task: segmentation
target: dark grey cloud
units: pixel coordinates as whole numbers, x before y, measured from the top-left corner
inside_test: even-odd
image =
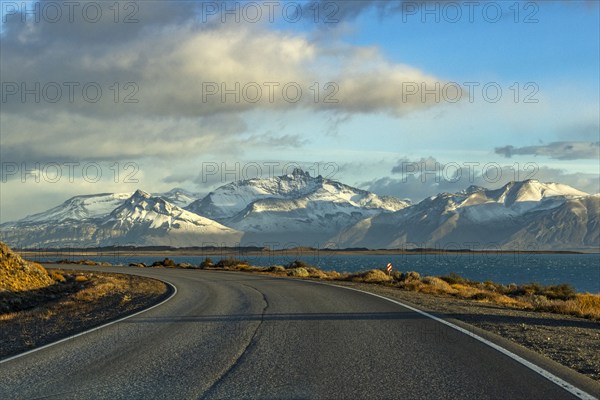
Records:
[[[9,15],[1,33],[2,51],[0,66],[2,85],[2,105],[0,122],[2,141],[1,158],[11,161],[76,161],[83,155],[90,155],[88,159],[121,160],[148,156],[182,157],[221,151],[225,156],[252,147],[301,147],[305,142],[298,136],[250,135],[245,118],[251,113],[309,110],[330,115],[379,114],[398,116],[435,106],[431,96],[425,102],[417,95],[404,98],[399,93],[404,82],[426,83],[429,88],[439,82],[438,78],[406,65],[392,63],[376,48],[351,46],[335,42],[314,44],[302,34],[278,31],[262,24],[202,23],[202,8],[206,3],[180,1],[170,2],[135,2],[140,9],[126,10],[128,2],[120,2],[119,23],[114,22],[114,2],[79,2],[72,23],[66,14],[58,22],[22,20],[19,15]],[[262,87],[263,95],[255,102],[233,96],[204,96],[206,83],[215,83],[220,91],[254,83]],[[305,94],[296,102],[285,99],[280,88],[273,102],[264,82],[276,82],[280,87],[288,83],[298,84]],[[103,17],[97,22],[82,19],[82,10],[88,3],[101,8]],[[315,83],[335,82],[338,87],[323,87],[317,102],[309,89]],[[384,7],[371,2],[346,6],[348,15],[355,15],[363,7]],[[43,7],[61,2],[43,1],[26,7]],[[134,21],[128,24],[122,20],[133,10]],[[324,96],[332,94],[334,101],[326,102]],[[215,2],[221,8],[224,2]],[[232,145],[237,138],[239,146]]]
[[[554,142],[543,145],[520,147],[515,147],[510,145],[502,147],[495,148],[495,153],[508,158],[515,156],[530,155],[548,157],[554,159],[567,160],[590,159],[599,159],[600,155],[600,142],[560,141],[562,142]]]
[[[464,190],[473,185],[493,189],[498,188],[511,181],[534,179],[544,182],[553,182],[567,184],[579,190],[589,193],[600,193],[600,175],[588,173],[570,173],[560,169],[547,167],[533,162],[523,163],[516,171],[514,165],[503,165],[496,163],[491,163],[461,160],[443,163],[433,157],[426,157],[419,159],[401,158],[392,170],[392,176],[383,177],[366,182],[362,182],[359,186],[379,194],[411,199],[414,203],[443,192],[454,193]]]

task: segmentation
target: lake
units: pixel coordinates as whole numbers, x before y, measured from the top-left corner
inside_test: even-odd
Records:
[[[445,275],[454,272],[468,279],[479,281],[489,280],[505,284],[537,282],[547,285],[565,283],[571,284],[579,291],[585,291],[593,293],[600,293],[600,254],[520,254],[516,253],[500,254],[480,254],[458,253],[394,255],[335,255],[324,252],[310,252],[285,255],[259,256],[237,256],[257,266],[285,265],[297,258],[325,270],[335,270],[339,272],[354,272],[376,268],[385,268],[388,262],[392,263],[395,271],[416,271],[423,275]],[[132,262],[142,262],[148,264],[162,258],[157,256],[119,255],[84,257],[94,260],[126,265]],[[197,265],[203,261],[206,256],[172,256],[173,260],[178,263],[188,263]],[[36,261],[55,260],[61,257],[41,257]],[[210,256],[214,263],[222,257]],[[80,259],[80,257],[67,257],[71,259]]]

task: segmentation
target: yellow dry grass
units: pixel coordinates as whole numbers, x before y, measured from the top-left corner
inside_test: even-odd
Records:
[[[39,264],[23,260],[19,255],[15,253],[7,246],[0,241],[0,291],[6,290],[10,292],[20,292],[38,289],[46,287],[54,283],[46,270]]]

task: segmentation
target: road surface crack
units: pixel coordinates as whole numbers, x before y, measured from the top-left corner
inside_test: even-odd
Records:
[[[199,398],[202,399],[209,397],[219,385],[222,382],[242,363],[248,353],[256,344],[255,340],[259,330],[264,321],[266,310],[268,309],[269,305],[268,301],[264,293],[252,286],[244,284],[241,284],[257,292],[261,295],[264,305],[261,311],[261,315],[259,321],[252,335],[240,353],[226,370],[222,372],[204,392]]]

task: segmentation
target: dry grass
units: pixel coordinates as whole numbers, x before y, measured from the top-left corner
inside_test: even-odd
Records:
[[[573,298],[566,300],[549,299],[542,296],[537,296],[531,299],[531,303],[534,304],[535,309],[542,311],[547,311],[562,314],[571,315],[584,318],[600,320],[600,295],[596,294],[582,293],[575,295]]]
[[[0,357],[8,356],[58,339],[142,309],[164,297],[169,291],[161,281],[131,275],[51,270],[50,275],[60,276],[65,280],[44,288],[28,292],[4,292],[4,302],[0,301],[4,309],[0,309],[0,330],[4,333],[0,337]],[[26,293],[29,297],[25,298]]]
[[[0,241],[0,292],[4,291],[15,292],[21,292],[43,288],[53,284],[54,282],[45,269],[38,264],[23,260],[19,255],[15,253],[7,246]]]
[[[390,282],[393,278],[381,270],[374,269],[365,272],[352,275],[346,278],[354,282],[377,283],[381,283]]]

